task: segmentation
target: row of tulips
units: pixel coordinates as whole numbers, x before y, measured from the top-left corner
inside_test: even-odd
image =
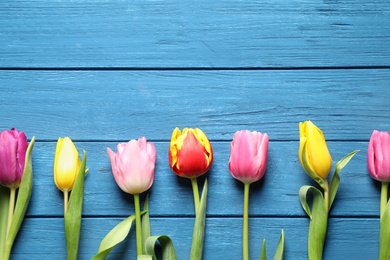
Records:
[[[137,140],[132,140],[127,143],[118,144],[116,153],[107,147],[108,156],[111,162],[113,175],[118,186],[125,192],[134,195],[135,212],[112,229],[102,241],[97,253],[92,259],[105,259],[112,249],[126,238],[134,221],[136,222],[136,237],[138,259],[156,259],[154,248],[157,242],[161,245],[163,259],[177,259],[172,240],[166,235],[152,236],[149,223],[148,196],[144,203],[144,208],[141,212],[140,194],[147,191],[153,184],[156,153],[154,145],[142,137]],[[324,191],[312,186],[303,186],[298,193],[303,208],[310,218],[308,241],[308,258],[314,260],[321,259],[326,235],[328,215],[336,194],[340,182],[339,173],[357,151],[350,153],[338,162],[329,185],[327,178],[333,162],[327,147],[323,133],[310,120],[300,124],[300,142],[299,159],[306,173],[315,180]],[[11,131],[5,130],[0,134],[0,254],[4,260],[9,258],[13,242],[20,227],[29,203],[32,187],[32,169],[31,156],[35,138],[28,145],[25,133],[12,129]],[[177,127],[173,132],[169,149],[169,164],[174,173],[191,181],[194,195],[195,217],[190,259],[202,259],[204,239],[207,198],[207,178],[200,197],[197,178],[207,172],[213,161],[213,152],[211,144],[204,133],[198,129],[184,129],[180,131]],[[81,221],[84,184],[86,157],[85,152],[81,163],[76,147],[68,137],[58,139],[54,162],[54,182],[59,189],[64,192],[64,221],[68,259],[77,259],[77,254]],[[261,179],[264,175],[267,163],[267,154],[269,139],[267,134],[243,130],[235,133],[231,146],[231,155],[229,161],[229,170],[234,178],[244,183],[243,238],[243,259],[248,260],[248,205],[250,184]],[[390,203],[388,203],[388,183],[390,179],[390,134],[386,132],[379,132],[375,130],[370,139],[367,157],[368,169],[371,176],[382,183],[380,222],[380,259],[390,259]],[[283,230],[273,259],[283,259],[284,245],[284,235]],[[309,189],[313,194],[311,209],[306,200]],[[266,259],[264,240],[261,259]],[[18,198],[15,206],[16,189],[20,187]]]

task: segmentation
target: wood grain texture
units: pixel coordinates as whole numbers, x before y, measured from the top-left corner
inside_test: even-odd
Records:
[[[295,67],[340,66],[390,66],[390,50],[389,46],[390,32],[390,3],[386,0],[318,1],[229,1],[147,1],[139,0],[130,2],[126,1],[23,1],[6,0],[0,2],[0,67],[128,67],[137,68],[202,67],[208,68],[223,67],[235,68],[240,67]]]
[[[378,259],[379,219],[361,219],[349,218],[335,219],[329,219],[327,240],[324,251],[324,259],[346,259],[350,257],[357,260]],[[301,218],[249,218],[249,252],[251,260],[260,258],[262,239],[266,239],[268,258],[272,259],[282,228],[284,229],[286,242],[284,260],[302,260],[307,259],[307,236],[309,220]],[[63,220],[59,218],[51,219],[27,218],[15,243],[12,259],[66,259],[66,253],[63,228]],[[242,258],[241,244],[242,238],[242,218],[207,218],[206,225],[205,245],[203,259],[213,259],[236,260]],[[193,223],[193,218],[151,218],[152,235],[166,234],[172,238],[178,259],[189,259]],[[101,240],[122,218],[87,218],[82,220],[82,226],[79,251],[79,260],[90,259],[97,251]],[[107,259],[136,259],[135,229],[132,229],[130,235],[125,241],[112,251]]]
[[[202,129],[210,140],[230,141],[234,132],[244,129],[267,132],[272,140],[298,140],[298,125],[300,121],[311,120],[324,132],[327,140],[349,140],[368,141],[374,129],[383,130],[390,130],[390,69],[358,69],[356,70],[295,70],[267,71],[252,70],[244,71],[0,71],[1,92],[0,101],[0,128],[7,129],[13,127],[24,130],[30,139],[34,134],[38,140],[48,140],[55,141],[61,136],[70,136],[73,140],[94,141],[124,141],[145,136],[149,139],[169,141],[174,128],[195,127]]]

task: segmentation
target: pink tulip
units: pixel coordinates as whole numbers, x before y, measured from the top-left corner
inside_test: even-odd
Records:
[[[390,182],[390,134],[387,132],[381,132],[374,130],[370,139],[368,150],[367,157],[368,170],[372,178],[384,182]]]
[[[12,128],[11,131],[5,130],[0,133],[0,184],[7,187],[12,188],[18,188],[20,184],[23,175],[25,163],[25,159],[26,151],[28,146],[27,139],[24,132],[15,130],[15,128]]]
[[[243,130],[235,133],[233,139],[231,143],[231,154],[229,162],[229,169],[233,177],[245,183],[251,183],[257,181],[263,177],[265,173],[267,161],[267,155],[268,145],[269,139],[267,134],[262,134],[259,132],[251,132],[247,130]]]
[[[147,141],[145,137],[140,137],[139,140],[132,140],[127,143],[118,144],[117,149],[117,155],[108,147],[107,150],[111,163],[114,177],[118,185],[124,192],[132,194],[139,194],[149,189],[153,183],[156,154],[156,151],[153,143]]]

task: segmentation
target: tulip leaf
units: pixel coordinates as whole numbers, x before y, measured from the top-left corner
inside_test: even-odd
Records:
[[[390,202],[387,202],[385,209],[381,218],[380,224],[380,228],[379,249],[379,260],[386,260],[390,259],[390,248],[389,244],[390,238]]]
[[[144,210],[145,214],[142,217],[141,224],[142,240],[142,244],[143,250],[145,253],[146,239],[151,236],[150,226],[149,211],[149,194],[148,194],[145,200],[144,205]]]
[[[274,258],[274,260],[283,260],[284,250],[284,243],[285,239],[284,236],[284,232],[282,229],[281,234],[276,250]]]
[[[78,249],[80,232],[83,201],[84,189],[85,170],[86,160],[86,152],[84,151],[83,161],[82,162],[77,176],[70,196],[68,208],[65,215],[65,234],[67,250],[68,260],[76,260],[77,258]]]
[[[336,163],[335,171],[332,177],[331,184],[330,182],[330,186],[329,197],[330,195],[329,202],[329,209],[330,209],[332,205],[338,189],[340,181],[339,173],[347,164],[356,153],[360,151],[361,150],[357,150],[349,154]]]
[[[308,175],[313,179],[324,189],[326,189],[326,185],[323,179],[316,174],[311,168],[308,162],[308,160],[306,156],[306,147],[307,141],[303,146],[301,157],[302,157],[302,163],[305,170]]]
[[[328,218],[323,195],[317,188],[310,186],[302,186],[299,192],[299,195],[302,206],[310,218],[310,222],[308,240],[308,253],[309,259],[322,259],[322,253],[326,235],[327,225],[327,218]],[[306,199],[307,193],[310,189],[313,195],[312,204],[312,209],[311,211]]]
[[[104,238],[101,243],[99,247],[98,253],[91,259],[94,260],[102,260],[106,258],[107,256],[115,246],[123,241],[128,235],[130,231],[132,224],[135,220],[135,214],[133,214],[121,222],[110,231]]]
[[[0,186],[0,256],[2,256],[4,251],[6,236],[7,225],[8,219],[9,204],[10,194],[10,189],[1,185]]]
[[[162,251],[162,259],[165,260],[177,260],[175,249],[172,241],[168,236],[164,235],[160,236],[151,236],[147,238],[145,245],[145,251],[147,255],[148,255],[153,257],[150,259],[157,260],[157,258],[155,254],[155,246],[157,242],[157,240],[160,244]]]
[[[266,253],[266,249],[265,238],[263,241],[261,256],[260,260],[267,260]]]
[[[192,243],[191,249],[190,260],[201,260],[202,258],[204,242],[205,228],[206,215],[207,197],[207,179],[206,179],[204,184],[201,198],[199,207],[196,213],[195,223],[194,225]]]
[[[25,166],[23,176],[20,184],[19,189],[17,200],[15,207],[14,213],[9,231],[6,239],[4,251],[3,259],[8,259],[16,236],[22,223],[30,201],[33,183],[32,157],[32,152],[35,141],[35,137],[33,137],[27,149],[25,159]]]

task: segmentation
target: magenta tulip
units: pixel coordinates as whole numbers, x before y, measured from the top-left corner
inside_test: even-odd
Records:
[[[229,169],[233,177],[239,180],[244,183],[251,183],[257,181],[263,177],[266,169],[267,159],[267,155],[268,145],[269,139],[267,134],[262,134],[259,132],[251,132],[247,130],[243,130],[235,133],[233,139],[231,143],[231,154],[229,162]]]
[[[7,187],[12,188],[18,188],[20,184],[24,171],[26,151],[28,146],[27,139],[24,132],[15,130],[15,128],[12,128],[11,131],[5,130],[0,133],[0,184]]]
[[[379,181],[390,182],[390,134],[387,132],[381,132],[374,130],[370,139],[368,150],[367,157],[368,170],[372,178],[373,178]]]
[[[118,144],[116,155],[109,147],[107,150],[111,163],[114,177],[118,185],[124,192],[132,194],[139,194],[149,189],[153,183],[156,154],[156,151],[153,143],[147,141],[145,137],[140,137],[139,140],[132,140],[127,143]]]

